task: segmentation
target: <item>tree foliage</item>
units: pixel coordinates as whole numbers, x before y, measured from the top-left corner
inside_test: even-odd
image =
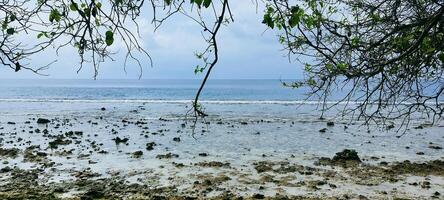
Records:
[[[311,88],[309,96],[319,98],[323,104],[323,111],[341,102],[355,102],[356,106],[349,107],[343,113],[356,113],[368,122],[374,121],[378,123],[400,118],[407,122],[412,113],[426,113],[435,120],[442,116],[444,108],[441,102],[444,90],[443,76],[444,50],[444,2],[440,0],[303,0],[296,1],[283,0],[252,1],[252,10],[259,5],[265,6],[262,24],[279,34],[278,40],[287,52],[290,59],[298,61],[305,69],[305,80],[284,84],[293,88],[306,87]],[[193,111],[196,116],[206,116],[198,102],[202,90],[218,60],[217,35],[223,24],[234,21],[229,0],[67,0],[56,1],[52,0],[23,0],[11,1],[7,0],[0,3],[0,20],[2,24],[0,51],[0,57],[2,64],[15,70],[26,69],[39,73],[48,66],[34,67],[23,63],[32,55],[40,53],[51,47],[57,48],[72,47],[77,49],[80,59],[79,71],[85,63],[91,63],[97,75],[99,64],[113,56],[108,47],[115,45],[115,41],[121,41],[127,49],[127,57],[139,61],[135,53],[149,55],[138,42],[138,33],[128,30],[131,25],[138,27],[137,20],[145,5],[152,14],[156,29],[174,15],[181,15],[190,19],[200,26],[204,39],[208,44],[207,48],[195,55],[203,62],[195,68],[195,73],[204,73],[204,78],[193,104]],[[338,89],[346,92],[339,101],[332,105],[327,104],[328,97]],[[23,44],[22,39],[34,36],[38,42],[30,46]]]
[[[434,120],[443,116],[444,106],[439,100],[443,100],[444,84],[443,76],[444,50],[444,1],[422,0],[378,0],[338,1],[320,0],[322,1],[308,0],[302,1],[297,4],[291,4],[287,1],[279,1],[275,0],[267,2],[267,11],[264,17],[264,23],[271,28],[277,27],[281,31],[280,40],[291,56],[296,56],[305,66],[306,79],[302,82],[297,82],[289,85],[293,87],[307,86],[312,89],[310,95],[315,95],[325,101],[328,96],[339,89],[346,92],[340,102],[358,102],[352,109],[346,109],[346,113],[356,113],[367,122],[374,121],[378,123],[400,118],[408,122],[413,113],[426,113]]]
[[[13,1],[7,0],[0,2],[0,20],[2,24],[0,51],[0,58],[2,64],[18,71],[22,68],[30,70],[37,73],[41,73],[48,66],[38,67],[30,65],[26,62],[29,57],[35,54],[43,52],[49,48],[56,48],[57,52],[64,47],[76,48],[80,59],[79,71],[86,62],[91,62],[95,70],[95,76],[97,76],[99,64],[106,59],[110,59],[112,54],[107,48],[113,44],[115,35],[118,35],[123,41],[124,45],[128,50],[127,57],[134,58],[132,52],[138,51],[148,55],[139,44],[137,35],[128,29],[128,22],[136,19],[139,15],[139,10],[142,5],[141,1],[122,1],[124,0],[111,1],[105,5],[99,1],[89,1],[67,0],[56,1],[54,0],[40,0],[36,1],[26,0],[17,0]]]

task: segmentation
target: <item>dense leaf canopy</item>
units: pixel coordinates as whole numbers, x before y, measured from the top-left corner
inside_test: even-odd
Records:
[[[443,98],[444,84],[443,80],[444,46],[444,8],[443,1],[418,1],[384,0],[368,1],[364,0],[356,1],[318,1],[311,0],[298,4],[290,4],[286,1],[273,1],[269,3],[263,22],[272,28],[277,26],[283,33],[279,38],[291,55],[296,55],[305,66],[306,77],[305,81],[291,84],[292,87],[309,86],[312,90],[312,94],[318,95],[324,100],[333,92],[339,88],[345,93],[341,102],[359,102],[358,106],[348,111],[355,113],[367,120],[381,120],[402,118],[408,120],[411,114],[418,112],[429,114],[432,119],[440,118],[443,114],[443,106],[440,102]]]

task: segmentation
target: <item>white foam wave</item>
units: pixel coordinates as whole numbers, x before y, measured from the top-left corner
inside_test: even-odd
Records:
[[[53,103],[154,103],[158,103],[160,104],[165,103],[184,104],[188,104],[192,102],[192,100],[160,100],[138,99],[99,99],[95,100],[83,99],[0,99],[0,102],[39,102],[46,103],[44,102]],[[313,105],[320,104],[320,101],[315,101],[293,100],[201,100],[200,103],[211,104],[274,104],[291,105],[306,104]],[[332,102],[326,102],[329,104],[333,104],[338,102],[330,101]]]
[[[88,99],[0,99],[0,103],[3,102],[29,102],[52,103],[136,103],[159,104],[190,104],[194,100],[168,100],[134,99],[96,99],[92,100]],[[364,102],[356,101],[351,101],[347,102],[345,101],[341,102],[335,101],[328,101],[324,102],[320,101],[298,100],[201,100],[200,103],[211,104],[266,104],[289,105],[319,105],[323,103],[329,104],[348,105],[356,105]],[[409,105],[412,103],[400,103],[396,105]],[[430,104],[437,102],[428,102]],[[439,102],[439,104],[443,104],[444,102]]]

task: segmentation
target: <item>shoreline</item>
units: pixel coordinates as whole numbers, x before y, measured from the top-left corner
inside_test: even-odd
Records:
[[[234,114],[232,107],[213,105],[209,108],[218,113],[197,124],[195,136],[191,135],[192,123],[179,116],[187,110],[182,105],[160,104],[85,104],[45,103],[15,103],[17,112],[10,110],[0,110],[0,199],[38,198],[49,199],[204,199],[235,199],[239,198],[256,199],[264,198],[277,199],[336,199],[384,199],[389,198],[442,199],[444,192],[444,139],[441,125],[410,129],[407,136],[397,138],[395,132],[374,130],[369,133],[357,123],[352,124],[327,116],[327,120],[321,120],[308,108],[291,111],[287,105],[263,105],[259,108],[251,105],[240,105]],[[337,154],[345,149],[355,149],[360,162],[354,157],[338,159]],[[49,120],[38,125],[39,118]],[[2,102],[0,107],[10,106]],[[418,119],[417,124],[425,123]],[[325,132],[318,131],[325,128]]]

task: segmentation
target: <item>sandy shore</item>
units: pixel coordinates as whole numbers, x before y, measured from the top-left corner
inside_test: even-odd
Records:
[[[308,108],[293,107],[288,105],[209,105],[208,109],[219,115],[213,115],[198,123],[193,136],[192,123],[183,117],[187,110],[186,104],[102,103],[78,103],[2,102],[0,107],[0,199],[171,199],[206,198],[298,199],[444,199],[444,129],[442,125],[429,126],[425,119],[419,118],[412,122],[411,128],[402,137],[394,130],[362,127],[359,122],[354,123],[327,115],[326,120],[318,120],[319,115]]]

